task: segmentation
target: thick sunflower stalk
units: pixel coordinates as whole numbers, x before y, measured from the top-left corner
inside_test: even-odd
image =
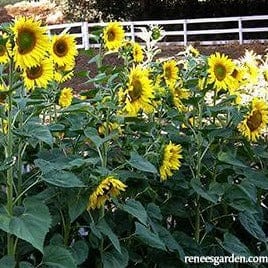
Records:
[[[55,82],[59,85],[68,79],[72,76],[72,70],[75,64],[75,58],[77,51],[74,38],[70,35],[66,34],[57,36],[51,38],[48,34],[46,27],[40,25],[42,23],[31,18],[21,17],[17,17],[15,21],[1,28],[0,41],[0,64],[2,68],[1,75],[0,85],[3,107],[8,117],[3,121],[6,125],[4,133],[6,135],[5,150],[5,161],[14,159],[7,169],[6,178],[7,210],[10,218],[14,217],[14,207],[21,204],[21,200],[23,196],[35,183],[25,190],[22,186],[23,157],[26,149],[29,144],[20,137],[15,135],[19,128],[23,128],[34,115],[34,112],[28,117],[24,116],[24,111],[18,107],[16,100],[19,96],[26,101],[28,95],[37,90],[48,89],[54,86],[54,90],[59,90],[59,86],[55,86]],[[59,105],[63,107],[70,106],[72,99],[72,91],[68,89],[63,89],[59,99]],[[7,247],[8,255],[15,255],[17,243],[12,235],[8,232],[7,243]],[[15,165],[17,168],[15,172]],[[57,101],[55,97],[54,101]]]

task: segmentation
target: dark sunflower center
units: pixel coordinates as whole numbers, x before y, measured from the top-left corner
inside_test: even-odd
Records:
[[[16,42],[19,48],[19,52],[20,54],[24,54],[28,53],[32,51],[36,44],[36,37],[33,31],[26,29],[20,32],[19,32],[17,41]]]
[[[64,57],[68,52],[68,48],[67,43],[62,40],[58,40],[58,42],[57,40],[53,46],[53,50],[55,54],[59,57]]]
[[[170,79],[172,75],[172,72],[170,67],[166,67],[168,68],[165,68],[165,77],[168,79]]]
[[[238,70],[236,69],[234,69],[231,75],[232,77],[236,79],[238,75]]]
[[[41,66],[35,66],[37,67],[28,68],[26,71],[26,72],[28,79],[29,79],[33,80],[38,78],[42,76],[43,70]]]
[[[217,80],[222,81],[226,76],[226,70],[225,66],[221,65],[222,64],[217,64],[216,66],[215,64],[214,71],[215,75],[217,79]]]
[[[129,95],[131,99],[131,101],[134,101],[140,98],[142,94],[142,85],[139,79],[134,79],[132,83],[133,90],[129,91]]]
[[[0,56],[4,56],[4,55],[6,51],[5,46],[1,45],[0,46]]]
[[[115,35],[114,31],[110,30],[109,32],[108,30],[107,37],[108,41],[114,41],[116,35]]]
[[[262,122],[262,115],[260,111],[254,111],[252,115],[247,119],[247,126],[249,127],[250,131],[254,131],[258,129]]]

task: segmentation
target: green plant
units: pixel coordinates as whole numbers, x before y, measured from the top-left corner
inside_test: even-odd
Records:
[[[184,256],[228,256],[232,254],[243,256],[265,255],[267,251],[267,238],[265,232],[267,221],[267,137],[268,107],[260,87],[260,80],[266,85],[263,74],[267,72],[267,61],[251,52],[246,52],[246,57],[234,62],[221,54],[204,56],[191,47],[169,59],[157,59],[157,42],[165,32],[153,26],[142,30],[142,37],[146,45],[142,50],[143,57],[136,57],[135,44],[123,37],[120,24],[111,24],[95,34],[94,40],[102,43],[98,54],[92,57],[92,50],[85,52],[89,57],[89,64],[95,64],[99,73],[93,76],[88,70],[82,70],[75,75],[85,76],[92,89],[82,93],[76,92],[73,97],[71,89],[63,89],[62,81],[71,77],[73,64],[76,51],[71,36],[63,35],[55,39],[52,46],[43,31],[32,21],[21,19],[19,24],[22,28],[3,25],[2,30],[6,33],[0,37],[0,46],[7,57],[1,59],[0,77],[1,81],[0,93],[3,103],[0,110],[1,126],[0,140],[1,150],[0,180],[1,184],[0,231],[1,258],[0,266],[15,267],[130,267],[138,265],[142,267],[186,267]],[[124,64],[116,66],[104,65],[104,58],[111,53],[116,53]],[[43,65],[49,58],[54,58],[53,73],[61,71],[61,76],[52,76],[49,66]],[[48,78],[36,81],[41,67],[48,72]],[[36,44],[44,46],[41,52],[32,50]],[[36,56],[27,60],[23,58],[29,51]],[[18,38],[15,31],[22,31],[25,38]],[[30,23],[32,31],[23,31]],[[34,86],[28,82],[34,80]]]

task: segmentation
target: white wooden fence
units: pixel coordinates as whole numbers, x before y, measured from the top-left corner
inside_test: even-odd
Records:
[[[183,19],[175,20],[164,20],[138,21],[122,22],[127,36],[134,41],[141,42],[139,36],[142,27],[147,27],[150,25],[158,25],[163,28],[165,37],[159,42],[166,46],[171,43],[178,45],[186,45],[192,42],[197,42],[204,45],[224,44],[231,42],[237,42],[240,44],[251,42],[255,40],[262,42],[268,42],[268,15],[262,15],[260,16],[228,17],[214,18]],[[62,32],[69,32],[75,35],[77,39],[77,47],[83,49],[99,46],[92,38],[92,31],[98,27],[103,27],[107,25],[107,23],[99,23],[78,22],[74,23],[62,24],[48,26],[49,32],[51,34],[58,34]],[[255,35],[259,35],[257,39]]]

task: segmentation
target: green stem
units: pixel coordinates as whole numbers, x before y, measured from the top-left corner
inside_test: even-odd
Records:
[[[12,93],[11,90],[8,94],[8,119],[7,140],[7,145],[5,149],[5,154],[6,158],[11,158],[13,155],[13,144],[12,123]],[[13,166],[11,166],[7,171],[7,209],[9,216],[13,216]],[[7,245],[8,255],[10,256],[14,256],[15,252],[14,251],[14,242],[13,238],[9,233],[7,236]]]

